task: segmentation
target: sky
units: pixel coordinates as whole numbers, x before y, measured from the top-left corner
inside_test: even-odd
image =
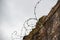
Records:
[[[11,36],[13,32],[15,32],[18,36],[21,35],[22,32],[23,36],[26,31],[24,29],[23,25],[25,21],[26,20],[30,18],[34,18],[35,17],[34,14],[34,8],[35,4],[40,0],[0,0],[0,29],[1,33],[0,34],[2,34],[1,38],[2,36],[3,39],[1,40],[12,40]],[[37,5],[36,12],[37,19],[38,19],[44,15],[48,15],[48,14],[53,6],[57,3],[58,0],[41,0],[41,2]],[[33,20],[33,23],[36,23],[37,22]],[[22,40],[20,39],[13,39],[16,40]],[[16,36],[14,33],[13,36]],[[18,37],[14,37],[12,38],[16,38]],[[31,21],[30,23],[32,23]],[[23,31],[22,29],[23,27]],[[34,25],[35,25],[36,24],[34,24]],[[32,28],[31,27],[31,29],[32,29]],[[21,30],[22,30],[22,31],[21,32]],[[18,33],[16,33],[16,32],[17,32]]]

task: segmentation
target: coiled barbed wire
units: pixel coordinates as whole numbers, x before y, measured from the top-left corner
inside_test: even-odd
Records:
[[[37,21],[38,20],[36,15],[36,11],[37,5],[42,1],[40,0],[39,0],[34,7],[34,14],[35,18],[30,18],[25,21],[22,28],[21,33],[22,35],[23,27],[26,31],[27,32],[28,29],[27,28],[25,25],[26,23],[28,27],[33,27],[36,25],[30,24],[30,26],[28,22],[31,20],[33,20]],[[19,37],[20,37],[21,38],[14,38],[12,36],[14,33],[17,37],[18,36],[17,33],[17,31],[14,31],[11,36],[12,38],[12,40],[17,39],[23,38],[22,37],[24,37],[20,35]],[[26,35],[26,33],[24,34]],[[31,25],[32,25],[33,26],[31,26]],[[31,30],[31,29],[30,28],[30,30]]]
[[[35,18],[30,18],[25,21],[23,25],[23,26],[27,32],[27,28],[25,27],[25,23],[26,23],[28,27],[34,27],[35,25],[32,26],[27,23],[31,20],[36,20],[37,21],[38,20],[36,15],[36,11],[37,5],[42,1],[40,0],[39,0],[34,7],[34,14]]]

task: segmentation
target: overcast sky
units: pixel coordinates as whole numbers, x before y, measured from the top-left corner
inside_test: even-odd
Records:
[[[20,34],[21,32],[21,30],[23,26],[24,21],[30,18],[34,18],[34,14],[33,10],[34,12],[34,7],[37,1],[38,2],[40,0],[0,0],[0,28],[1,26],[0,31],[2,31],[2,33],[5,39],[4,40],[11,40],[11,33],[13,33],[15,31],[19,32],[17,33]],[[37,6],[36,12],[37,16],[38,19],[44,15],[48,15],[48,14],[51,9],[57,2],[57,0],[41,0],[40,4],[38,5]],[[8,39],[6,39],[6,38],[7,38]],[[16,38],[16,40],[17,40],[17,39]]]

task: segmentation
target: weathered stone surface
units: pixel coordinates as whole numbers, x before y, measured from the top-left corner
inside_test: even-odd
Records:
[[[59,0],[56,5],[55,5],[47,16],[44,16],[40,18],[36,24],[36,28],[33,29],[30,33],[30,34],[24,37],[23,40],[60,40],[60,0]]]

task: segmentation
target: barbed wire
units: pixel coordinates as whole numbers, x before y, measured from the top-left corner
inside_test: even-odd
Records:
[[[42,1],[40,0],[39,0],[34,7],[34,14],[35,18],[30,18],[25,21],[23,25],[23,26],[26,30],[27,32],[27,28],[25,27],[25,23],[26,23],[28,27],[34,27],[36,25],[31,26],[31,23],[29,26],[28,22],[31,20],[33,20],[37,21],[38,20],[36,14],[37,14],[36,11],[37,5]]]
[[[36,15],[36,11],[37,5],[42,1],[40,0],[39,0],[34,7],[34,14],[35,18],[30,18],[26,20],[25,21],[22,28],[21,33],[20,37],[19,35],[17,35],[17,31],[15,31],[12,33],[11,37],[13,39],[11,40],[18,39],[19,39],[23,37],[22,35],[21,37],[23,29],[24,28],[27,33],[28,29],[26,28],[29,27],[35,27],[35,25],[34,24],[30,24],[29,26],[29,21],[32,20],[38,21],[36,20],[38,20]],[[15,33],[16,36],[19,36],[19,38],[13,38],[13,36],[12,35],[14,35]],[[31,30],[30,28],[29,30]],[[26,25],[25,26],[25,24],[26,24]],[[27,24],[27,27],[26,26]],[[25,34],[26,36],[26,33]]]
[[[34,8],[34,15],[36,19],[37,20],[38,20],[36,15],[36,11],[37,5],[42,1],[40,0],[36,3],[36,4]]]

